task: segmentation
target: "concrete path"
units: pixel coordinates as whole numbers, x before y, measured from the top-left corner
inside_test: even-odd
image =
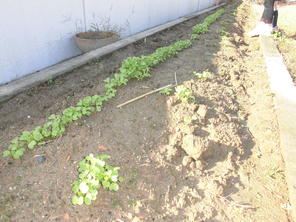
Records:
[[[277,114],[280,133],[280,144],[283,157],[285,162],[286,170],[286,178],[288,186],[290,202],[292,206],[292,216],[296,222],[296,88],[293,83],[292,79],[285,65],[282,57],[278,50],[274,41],[271,37],[261,37],[261,48],[264,55],[272,91],[275,93],[275,103]]]

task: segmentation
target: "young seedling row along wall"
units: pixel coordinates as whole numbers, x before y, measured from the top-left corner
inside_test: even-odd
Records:
[[[20,159],[27,150],[32,150],[39,146],[45,145],[49,140],[61,135],[65,132],[67,126],[71,123],[85,116],[89,116],[93,111],[101,111],[104,102],[108,101],[112,98],[116,96],[118,87],[127,84],[129,80],[134,79],[141,80],[150,77],[150,69],[153,67],[175,55],[192,45],[191,40],[180,40],[169,46],[159,48],[153,53],[147,56],[135,57],[130,57],[123,61],[118,73],[114,74],[114,76],[104,80],[105,86],[105,94],[99,95],[88,96],[80,100],[77,104],[66,109],[59,114],[54,114],[49,117],[47,122],[41,126],[37,126],[34,130],[28,131],[23,131],[19,137],[14,138],[8,148],[3,153],[3,157],[11,157],[14,159]],[[208,27],[220,17],[224,13],[224,9],[218,9],[216,12],[205,18],[204,22],[193,27],[192,31],[196,35],[200,35],[209,31]]]

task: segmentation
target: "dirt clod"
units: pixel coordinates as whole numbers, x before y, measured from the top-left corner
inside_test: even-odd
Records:
[[[183,166],[187,166],[191,164],[193,160],[190,156],[187,156],[183,157],[183,158],[182,162]]]
[[[207,109],[206,105],[199,105],[198,110],[196,111],[199,116],[201,119],[205,119],[207,113]]]
[[[198,160],[204,152],[208,149],[209,145],[209,141],[206,139],[199,137],[195,136],[191,134],[192,135],[187,135],[183,137],[182,143],[182,147],[189,156],[196,160]]]

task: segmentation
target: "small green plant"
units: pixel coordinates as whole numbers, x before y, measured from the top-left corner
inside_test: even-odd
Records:
[[[198,34],[192,34],[190,38],[191,40],[195,40],[200,38],[200,35]]]
[[[128,205],[131,207],[135,207],[137,204],[138,203],[134,200],[128,200]]]
[[[27,149],[32,150],[38,145],[42,145],[46,144],[49,139],[62,135],[65,131],[68,124],[81,118],[84,116],[89,116],[94,110],[100,111],[102,104],[105,99],[104,97],[99,95],[93,96],[88,96],[82,99],[78,102],[76,106],[69,107],[63,111],[61,115],[56,115],[54,114],[48,117],[49,121],[44,124],[44,125],[36,127],[36,128],[30,131],[23,131],[19,137],[14,138],[8,148],[3,153],[3,157],[7,157],[11,156],[15,159],[19,159],[25,153]]]
[[[267,175],[274,179],[279,178],[284,179],[285,177],[284,173],[283,172],[280,168],[277,167],[270,169],[267,174],[269,174]]]
[[[48,79],[47,84],[50,85],[54,85],[55,84],[55,80],[53,78],[49,78],[51,79]]]
[[[208,16],[204,19],[203,23],[198,24],[193,27],[192,30],[194,34],[204,34],[208,32],[209,30],[209,26],[213,23],[226,12],[225,11],[224,9],[219,9],[214,13]]]
[[[162,90],[161,89],[160,94],[168,96],[169,94],[170,96],[173,90],[172,88],[167,88]]]
[[[232,12],[232,15],[235,16],[237,15],[238,11],[238,9],[234,9]]]
[[[207,70],[204,71],[200,73],[198,72],[193,72],[194,74],[194,76],[198,77],[200,80],[205,81],[212,78],[213,76],[213,74]]]
[[[278,31],[276,31],[272,33],[273,38],[276,40],[280,41],[284,41],[285,39],[285,37],[282,32]]]
[[[224,36],[228,36],[231,34],[227,31],[226,30],[225,28],[221,28],[219,31],[219,33],[221,37]]]
[[[175,94],[177,97],[179,99],[184,102],[184,101],[189,102],[190,102],[194,101],[195,97],[192,94],[192,90],[191,90],[187,88],[183,85],[180,85],[175,88]]]
[[[106,163],[106,160],[111,157],[107,155],[100,155],[95,157],[92,153],[80,161],[78,170],[79,172],[79,180],[74,182],[73,183],[72,191],[74,192],[74,196],[72,198],[72,204],[77,205],[81,205],[83,204],[90,205],[93,200],[96,200],[99,188],[102,187],[105,189],[112,191],[118,191],[119,187],[118,183],[123,181],[124,179],[123,177],[119,177],[119,173],[118,172],[120,168],[111,166]]]
[[[94,17],[92,18],[96,21],[90,24],[90,30],[89,28],[88,32],[99,32],[103,33],[106,37],[110,37],[110,33],[109,35],[108,32],[116,33],[119,35],[125,31],[129,26],[128,22],[123,26],[115,25],[117,24],[112,24],[111,19],[106,17],[105,18],[103,17]]]
[[[193,33],[195,34],[199,34],[197,35],[201,34],[204,34],[208,32],[209,30],[209,28],[207,24],[203,23],[199,24],[198,24],[193,27]]]
[[[226,19],[226,20],[221,21],[220,24],[222,25],[226,25],[230,24],[231,21]]]

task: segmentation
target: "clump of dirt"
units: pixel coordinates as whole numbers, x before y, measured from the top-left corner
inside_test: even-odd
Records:
[[[239,105],[236,100],[234,91],[229,86],[224,85],[217,77],[209,81],[201,81],[197,79],[187,81],[183,83],[186,87],[192,91],[195,98],[194,102],[180,102],[176,96],[170,97],[167,102],[168,109],[169,123],[168,127],[169,131],[168,143],[163,148],[161,153],[156,153],[154,158],[164,165],[168,162],[173,162],[176,166],[176,170],[182,172],[185,176],[186,180],[181,185],[174,188],[172,193],[167,193],[167,197],[168,201],[163,206],[168,213],[179,217],[184,211],[185,216],[184,221],[192,222],[197,221],[206,221],[212,218],[219,218],[226,221],[226,217],[217,209],[222,208],[226,201],[225,197],[229,193],[228,189],[229,183],[240,188],[239,179],[239,174],[237,173],[239,162],[244,155],[244,150],[248,149],[243,144],[244,142],[252,140],[249,134],[245,132],[241,121],[237,115],[239,109]],[[181,156],[182,164],[177,162]],[[181,150],[186,151],[184,156]],[[183,221],[180,217],[177,221]]]
[[[195,101],[190,103],[186,102],[177,102],[178,98],[174,97],[170,99],[168,104],[170,115],[170,126],[171,132],[169,141],[169,145],[175,149],[181,147],[191,157],[196,160],[203,160],[219,158],[236,153],[238,156],[243,155],[243,150],[242,142],[240,138],[239,131],[241,125],[239,121],[233,121],[233,119],[238,119],[237,113],[239,109],[238,104],[235,100],[234,92],[224,85],[218,83],[217,79],[205,82],[196,80],[192,80],[184,83],[184,85],[194,93]]]

